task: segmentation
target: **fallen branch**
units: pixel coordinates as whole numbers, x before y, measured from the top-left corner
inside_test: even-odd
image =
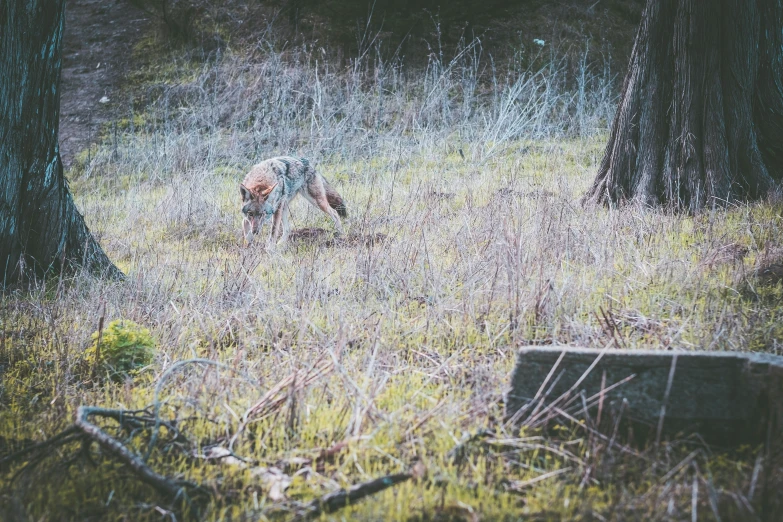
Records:
[[[77,410],[75,427],[82,431],[89,439],[95,442],[108,453],[129,467],[137,477],[157,490],[175,499],[184,494],[186,488],[197,489],[197,485],[186,481],[172,480],[157,473],[144,463],[142,459],[130,451],[121,443],[106,433],[99,427],[88,420],[89,416],[97,416],[115,418],[119,414],[118,410],[95,407],[80,406]]]
[[[323,449],[315,459],[316,468],[316,472],[323,473],[326,463],[333,461],[336,456],[348,447],[349,443],[349,440],[345,440],[335,444],[329,448]]]
[[[414,477],[414,473],[399,473],[386,476],[366,482],[355,485],[347,489],[344,489],[324,495],[307,506],[304,512],[297,517],[299,519],[306,519],[318,517],[322,513],[331,513],[366,497],[404,482]]]
[[[0,472],[5,471],[12,463],[17,461],[31,453],[38,453],[50,449],[52,449],[73,441],[80,440],[82,437],[75,426],[71,426],[58,434],[44,441],[30,445],[0,459]]]
[[[187,489],[204,492],[198,485],[185,481],[173,480],[157,473],[144,463],[142,459],[133,453],[123,444],[89,421],[89,417],[96,416],[116,420],[120,425],[127,424],[139,428],[155,424],[155,419],[144,410],[132,411],[84,406],[77,408],[75,423],[49,439],[29,446],[0,459],[0,471],[4,471],[13,463],[33,454],[32,461],[40,461],[43,453],[72,442],[96,443],[109,455],[126,465],[139,479],[173,499],[181,498]],[[178,431],[168,423],[163,423],[175,433],[176,440],[182,438]],[[141,413],[148,414],[141,417]]]

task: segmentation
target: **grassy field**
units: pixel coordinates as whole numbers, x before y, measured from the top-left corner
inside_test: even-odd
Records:
[[[426,69],[413,71],[369,53],[347,70],[335,69],[321,49],[286,49],[270,42],[203,63],[176,49],[136,74],[128,118],[107,129],[101,146],[84,152],[69,174],[74,197],[109,256],[129,277],[120,284],[81,274],[65,280],[52,279],[2,297],[0,360],[0,443],[8,450],[50,437],[69,425],[81,404],[132,410],[156,408],[165,423],[147,461],[160,474],[199,483],[213,496],[179,509],[95,446],[67,443],[53,452],[0,469],[6,512],[22,520],[173,520],[196,514],[206,520],[292,519],[310,500],[343,487],[415,468],[415,478],[322,517],[331,520],[718,520],[754,519],[759,497],[757,447],[720,453],[688,438],[637,452],[602,440],[586,422],[553,421],[549,426],[514,428],[503,423],[502,398],[518,345],[535,344],[781,352],[783,348],[783,282],[756,274],[783,256],[783,202],[774,198],[688,216],[629,205],[621,208],[582,207],[580,199],[596,171],[612,116],[616,78],[594,64],[561,62],[541,49],[534,69],[505,65],[501,75],[475,42],[461,45],[448,62],[434,56]],[[301,200],[292,206],[293,238],[270,252],[242,246],[238,183],[253,163],[284,152],[307,156],[346,199],[350,216],[345,236],[335,238],[324,216]],[[112,378],[89,357],[99,325],[128,320],[149,330],[155,351],[152,363],[129,376]],[[120,430],[108,420],[104,428],[141,456],[149,450],[152,429]],[[152,38],[136,52],[160,52],[161,43]],[[602,312],[615,320],[617,332],[597,320]]]

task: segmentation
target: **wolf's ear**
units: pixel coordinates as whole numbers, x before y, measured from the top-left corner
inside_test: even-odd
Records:
[[[260,194],[261,197],[264,198],[268,197],[270,193],[274,190],[278,183],[275,183],[275,184],[268,188],[262,191]]]
[[[247,189],[241,182],[240,184],[240,191],[242,198],[243,201],[247,201],[251,199],[252,195],[249,189]]]

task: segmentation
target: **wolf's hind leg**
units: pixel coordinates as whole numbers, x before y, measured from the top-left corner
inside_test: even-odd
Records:
[[[325,195],[325,194],[320,197],[314,199],[315,205],[332,219],[338,234],[343,234],[342,222],[338,214],[329,204]]]
[[[313,182],[304,187],[301,193],[308,201],[322,211],[333,220],[338,235],[343,233],[342,222],[337,211],[330,206],[326,194],[326,192],[323,185],[317,177]]]

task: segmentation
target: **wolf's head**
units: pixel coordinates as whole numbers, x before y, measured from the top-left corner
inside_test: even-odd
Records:
[[[248,244],[252,242],[253,234],[256,234],[268,217],[273,211],[268,204],[268,198],[277,185],[277,183],[265,189],[255,190],[248,189],[245,185],[240,183],[240,191],[242,199],[243,227],[244,236]]]

